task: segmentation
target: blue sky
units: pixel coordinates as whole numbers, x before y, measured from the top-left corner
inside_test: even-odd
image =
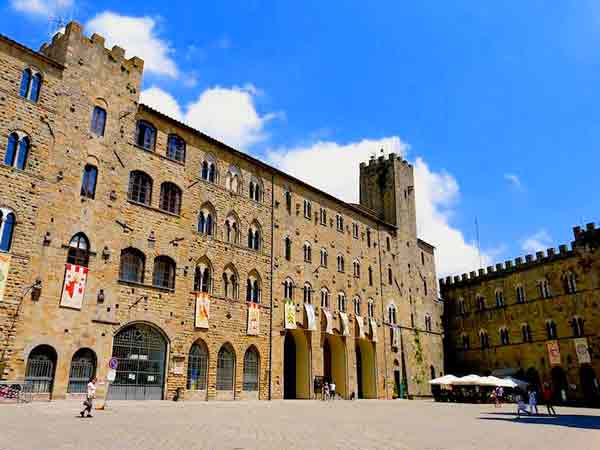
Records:
[[[50,15],[72,18],[86,25],[86,31],[97,31],[146,61],[143,100],[233,145],[269,161],[349,201],[356,201],[358,164],[380,148],[403,152],[415,165],[420,234],[438,247],[440,275],[474,269],[478,262],[475,240],[474,217],[479,218],[484,264],[518,256],[538,248],[570,242],[572,225],[596,220],[600,202],[595,190],[600,132],[600,5],[591,1],[525,1],[488,2],[474,1],[369,2],[348,0],[334,2],[242,1],[198,2],[160,1],[9,0],[1,7],[0,32],[36,49],[58,28],[49,21]]]

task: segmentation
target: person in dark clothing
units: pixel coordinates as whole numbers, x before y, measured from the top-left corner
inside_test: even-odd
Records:
[[[557,415],[552,404],[553,400],[553,392],[549,383],[544,383],[543,389],[542,392],[543,399],[547,409],[548,415],[555,416]]]

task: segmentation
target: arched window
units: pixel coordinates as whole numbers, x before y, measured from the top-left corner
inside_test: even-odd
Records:
[[[370,318],[374,318],[375,304],[373,299],[371,298],[370,298],[367,303],[368,311],[367,311],[369,319]]]
[[[368,248],[372,247],[371,246],[371,230],[369,229],[366,230],[367,244]]]
[[[21,170],[25,170],[26,165],[30,148],[30,139],[27,135],[20,133],[14,132],[9,135],[5,156],[4,164]]]
[[[368,271],[368,278],[369,286],[373,286],[373,270],[371,266],[369,266]]]
[[[574,337],[580,337],[584,336],[584,319],[580,317],[573,317],[571,321],[571,325]]]
[[[340,213],[336,214],[336,230],[340,232],[342,232],[344,231],[343,226],[343,217]]]
[[[432,320],[430,315],[426,313],[425,318],[425,330],[431,332],[432,330]]]
[[[305,281],[303,289],[303,299],[304,303],[308,304],[312,304],[312,287],[310,283]]]
[[[320,253],[320,265],[325,268],[328,266],[328,253],[326,249],[325,248],[321,248]]]
[[[570,271],[565,274],[564,279],[565,294],[572,294],[576,292],[577,290],[577,279],[575,273],[571,271]]]
[[[153,285],[157,287],[174,290],[175,286],[176,263],[169,256],[157,256],[154,261]]]
[[[253,271],[247,278],[246,299],[247,302],[260,303],[261,291],[261,282],[257,272]]]
[[[430,380],[432,380],[436,378],[436,376],[435,369],[433,365],[431,365],[430,368]]]
[[[104,136],[107,115],[106,110],[101,107],[95,106],[93,110],[92,115],[90,127],[90,131],[98,136]]]
[[[388,323],[392,324],[396,324],[397,322],[397,309],[395,305],[396,304],[390,303],[388,306]]]
[[[341,312],[346,312],[347,310],[347,306],[346,297],[344,292],[339,292],[338,295],[338,310]]]
[[[202,206],[198,215],[198,233],[204,234],[208,236],[213,236],[214,232],[215,217],[214,210],[210,204],[206,204]]]
[[[337,258],[337,271],[341,273],[345,272],[344,271],[344,259],[342,255],[338,255]]]
[[[428,296],[428,289],[427,280],[424,278],[422,278],[423,284],[424,295]]]
[[[287,189],[284,193],[286,209],[289,215],[292,211],[292,193],[288,190]]]
[[[239,220],[234,213],[230,213],[227,217],[225,221],[225,240],[230,243],[239,244],[239,234],[240,236],[239,227]]]
[[[477,293],[476,299],[476,303],[478,311],[481,311],[485,310],[485,298],[482,296],[478,294]]]
[[[187,390],[207,390],[208,366],[208,351],[206,345],[201,340],[191,346],[188,358],[187,385]]]
[[[16,217],[14,213],[11,209],[5,208],[0,208],[0,251],[5,252],[9,252],[11,248],[14,232],[16,221]]]
[[[502,327],[499,331],[500,335],[500,340],[502,345],[508,345],[509,343],[509,333],[507,328],[506,327]]]
[[[557,330],[556,323],[552,320],[548,320],[546,323],[547,338],[550,339],[557,339]]]
[[[151,205],[152,187],[152,178],[144,172],[138,171],[131,171],[129,181],[128,197],[131,201],[147,205]]]
[[[137,249],[129,247],[121,251],[119,279],[125,281],[139,283],[144,283],[145,262],[146,260],[144,253]]]
[[[292,242],[289,236],[286,236],[284,240],[284,255],[285,259],[289,261],[291,260],[292,250]]]
[[[522,285],[518,285],[516,288],[516,299],[517,303],[524,303],[525,301],[525,291],[523,286]]]
[[[311,212],[312,206],[310,200],[306,200],[305,198],[304,203],[304,217],[308,219],[311,219]]]
[[[84,233],[77,233],[72,237],[70,241],[69,246],[67,257],[67,263],[82,266],[87,268],[89,263],[90,245],[88,239]]]
[[[219,390],[230,391],[234,390],[235,364],[235,355],[232,348],[226,344],[219,350],[217,364],[217,378],[216,389]]]
[[[51,346],[45,345],[40,345],[33,349],[29,355],[25,375],[25,384],[29,387],[29,392],[36,393],[52,393],[57,357],[56,351]]]
[[[291,279],[287,278],[284,282],[284,299],[287,300],[293,300],[293,289],[294,287],[293,282]]]
[[[328,289],[326,288],[322,288],[321,291],[321,307],[324,308],[328,309],[330,303],[329,298],[330,300],[330,294]]]
[[[239,279],[237,275],[237,271],[235,269],[232,265],[228,265],[225,269],[223,273],[223,280],[224,294],[225,298],[235,300],[239,298]]]
[[[87,392],[87,385],[91,377],[95,375],[96,369],[96,355],[91,349],[85,348],[77,351],[72,357],[70,370],[68,388],[67,393],[82,394]]]
[[[389,266],[388,269],[388,284],[392,285],[393,283],[393,272],[391,266]]]
[[[42,76],[36,69],[26,68],[23,72],[21,82],[19,94],[22,97],[35,102],[39,101],[39,94],[41,89],[42,81]]]
[[[80,191],[81,196],[93,199],[95,198],[98,170],[96,167],[90,164],[86,164],[83,175],[82,179],[81,192]]]
[[[207,259],[202,259],[197,265],[195,269],[194,278],[194,292],[201,292],[210,293],[212,284],[212,269],[210,263]]]
[[[252,177],[252,178],[249,185],[249,198],[257,202],[261,202],[262,201],[263,191],[262,183],[256,177]]]
[[[532,337],[530,325],[528,323],[524,323],[521,328],[522,330],[522,334],[523,342],[532,342]]]
[[[255,250],[259,250],[261,245],[261,237],[260,226],[255,221],[250,227],[248,233],[248,248]]]
[[[550,289],[548,280],[545,278],[538,281],[538,290],[541,298],[550,298],[551,294],[550,293]]]
[[[353,274],[355,278],[360,278],[360,264],[358,260],[354,260],[353,263]]]
[[[312,260],[312,251],[311,246],[309,242],[305,242],[303,246],[304,260],[305,262],[310,263]]]
[[[258,352],[255,347],[251,346],[246,352],[244,357],[243,376],[243,391],[258,391],[259,379],[259,356]]]
[[[239,194],[240,189],[241,185],[241,172],[237,166],[231,165],[228,170],[225,179],[225,185],[226,189],[234,193]]]
[[[180,188],[174,184],[169,182],[164,182],[161,186],[159,207],[164,211],[179,215],[181,206],[181,197],[182,193]]]
[[[489,348],[489,338],[487,332],[483,330],[480,330],[479,336],[480,338],[480,343],[481,349],[484,349]]]
[[[184,139],[179,136],[175,134],[169,134],[167,142],[167,158],[179,162],[184,162],[186,153],[186,143]]]
[[[206,154],[205,158],[202,163],[201,168],[201,178],[206,181],[215,183],[217,180],[217,170],[216,161],[213,155],[209,154]]]
[[[391,251],[391,241],[389,236],[386,236],[386,247],[387,251]]]
[[[355,296],[353,299],[354,314],[358,316],[362,315],[361,314],[361,300],[359,296]]]
[[[152,124],[148,122],[140,119],[137,123],[136,134],[136,145],[140,147],[150,151],[154,151],[156,142],[156,128]]]

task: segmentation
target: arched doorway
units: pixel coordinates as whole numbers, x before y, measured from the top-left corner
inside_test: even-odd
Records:
[[[73,394],[83,394],[87,392],[87,385],[91,377],[95,375],[97,362],[95,353],[90,348],[81,348],[73,356],[71,363],[69,376],[68,393]]]
[[[580,380],[584,397],[584,403],[589,406],[597,406],[600,402],[600,393],[598,387],[598,381],[595,374],[594,369],[589,365],[587,364],[580,367]]]
[[[306,337],[302,330],[288,330],[285,335],[284,342],[284,399],[310,399],[310,361],[308,345]]]
[[[250,346],[247,350],[244,356],[243,369],[243,391],[246,397],[247,398],[258,399],[260,366],[260,359],[258,351],[255,346]]]
[[[227,343],[222,346],[218,353],[217,364],[217,377],[216,381],[217,399],[224,400],[231,400],[235,399],[235,379],[236,357],[235,352],[231,345]]]
[[[115,380],[110,387],[110,398],[117,400],[159,400],[163,398],[166,357],[166,341],[161,332],[154,327],[147,324],[139,323],[127,327],[118,332],[114,338],[112,356],[118,359],[118,366]]]
[[[346,378],[346,363],[345,344],[340,336],[326,335],[323,345],[323,358],[324,376],[326,381],[335,383],[336,387],[336,393],[343,398],[348,398]]]
[[[57,360],[57,354],[53,347],[46,345],[39,345],[33,349],[29,355],[26,370],[25,379],[26,389],[35,394],[51,394],[53,389],[54,379]]]
[[[207,392],[208,368],[208,362],[209,358],[207,346],[202,340],[198,340],[191,346],[188,357],[187,382],[186,387],[188,391],[185,398],[198,399],[206,399]]]
[[[375,352],[372,342],[363,339],[359,339],[356,344],[356,358],[357,380],[357,394],[358,398],[372,399],[377,398],[376,387],[376,377]]]
[[[552,386],[556,403],[565,403],[567,400],[568,384],[567,380],[566,375],[562,367],[553,367],[551,371],[552,382]]]
[[[528,368],[524,377],[524,381],[526,381],[530,384],[536,387],[540,387],[540,379],[538,371],[535,368],[531,367],[529,368]]]

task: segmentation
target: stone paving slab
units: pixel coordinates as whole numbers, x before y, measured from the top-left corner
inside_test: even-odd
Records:
[[[543,415],[516,419],[513,404],[497,409],[490,405],[441,404],[428,401],[394,401],[363,400],[326,402],[314,401],[192,402],[111,402],[106,411],[95,411],[92,419],[76,418],[80,403],[71,401],[14,405],[0,405],[0,450],[72,450],[259,449],[326,449],[495,450],[600,450],[600,410],[577,408],[557,408],[558,418]]]

